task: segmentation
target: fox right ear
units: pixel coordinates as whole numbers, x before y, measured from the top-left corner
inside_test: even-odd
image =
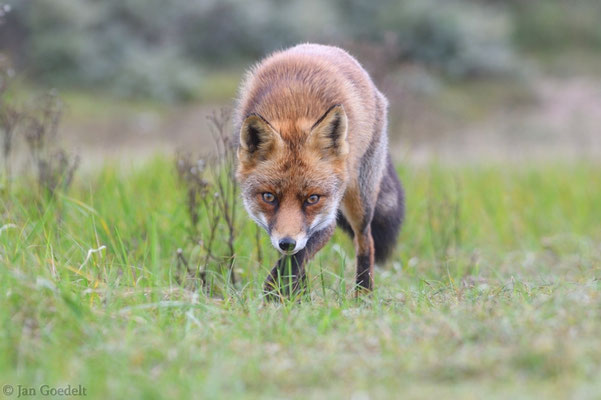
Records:
[[[241,162],[250,162],[259,159],[265,159],[269,152],[273,150],[279,135],[264,118],[256,114],[252,114],[243,121],[240,132],[240,146],[238,152],[238,157]]]
[[[347,127],[348,123],[347,116],[341,104],[337,104],[328,109],[322,117],[312,127],[309,139],[309,143],[325,157],[331,157],[338,158],[346,156],[349,152],[349,148],[347,140]]]

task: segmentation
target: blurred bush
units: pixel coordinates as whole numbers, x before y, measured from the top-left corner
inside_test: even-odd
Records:
[[[579,0],[575,1],[549,0],[514,1],[513,6],[516,23],[515,40],[521,48],[539,52],[554,52],[566,50],[572,48],[593,50],[598,52],[601,47],[601,0]]]
[[[101,2],[82,0],[37,0],[15,3],[15,19],[22,28],[21,42],[16,57],[32,79],[50,85],[66,87],[102,88],[125,97],[149,97],[165,101],[171,101],[189,98],[198,86],[202,72],[183,55],[184,50],[173,31],[177,25],[177,14],[157,0],[108,0]]]
[[[379,7],[366,11],[371,18],[364,19],[362,32],[353,29],[366,14],[351,16],[354,26],[349,26],[347,34],[352,37],[357,32],[379,42],[391,42],[395,44],[397,61],[404,62],[419,63],[456,78],[464,78],[478,76],[494,76],[512,73],[519,69],[518,60],[513,51],[513,45],[511,41],[512,26],[507,14],[495,5],[485,5],[470,1],[405,0],[400,2],[389,0],[386,7]],[[354,0],[339,0],[341,5]]]
[[[528,43],[554,42],[556,13],[572,6],[563,5],[558,9],[546,4],[564,3],[557,0],[533,1],[503,0],[381,0],[368,2],[360,0],[304,1],[242,0],[105,0],[10,0],[14,11],[0,28],[0,48],[9,53],[33,81],[61,87],[71,86],[106,90],[123,97],[146,97],[167,101],[185,100],[198,95],[206,85],[206,72],[232,70],[237,74],[250,63],[267,53],[296,43],[311,41],[344,45],[358,43],[385,50],[391,69],[403,63],[423,65],[436,72],[458,78],[506,75],[519,70],[519,56],[515,54],[513,38]],[[575,19],[569,23],[573,34],[591,41],[600,41],[598,24],[588,24],[578,32]],[[583,0],[592,4],[598,0]]]

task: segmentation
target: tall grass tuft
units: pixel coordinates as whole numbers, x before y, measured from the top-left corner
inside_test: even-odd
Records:
[[[4,168],[4,175],[7,191],[10,191],[10,183],[13,179],[13,164],[18,140],[24,141],[28,154],[29,164],[25,171],[33,171],[30,177],[34,182],[33,186],[37,188],[38,199],[45,201],[52,201],[59,192],[66,193],[71,185],[80,161],[79,156],[71,154],[61,147],[58,138],[59,126],[63,111],[63,104],[59,96],[54,91],[50,91],[34,100],[31,106],[27,107],[18,106],[8,98],[7,91],[9,79],[11,74],[9,69],[0,65],[0,131],[2,135],[2,153]]]
[[[218,272],[225,271],[227,280],[232,285],[236,286],[235,259],[236,252],[235,245],[238,232],[237,219],[237,209],[239,205],[237,184],[235,180],[235,165],[236,161],[235,146],[230,129],[230,112],[227,108],[211,114],[208,119],[215,146],[214,153],[204,158],[194,156],[190,153],[181,151],[176,154],[176,170],[180,186],[185,193],[185,206],[188,218],[188,242],[184,249],[178,249],[177,256],[178,271],[183,272],[194,282],[199,279],[206,292],[213,293],[214,289],[207,279],[208,275],[215,276],[208,268],[211,263],[217,264]],[[178,281],[183,283],[183,278],[180,274]]]

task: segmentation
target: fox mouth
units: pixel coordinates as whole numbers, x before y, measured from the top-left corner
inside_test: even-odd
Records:
[[[288,251],[280,249],[281,248],[276,248],[282,255],[287,256],[291,256],[297,253],[301,250],[302,250],[301,248]]]

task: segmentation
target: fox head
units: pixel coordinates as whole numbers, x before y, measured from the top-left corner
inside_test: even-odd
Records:
[[[245,207],[252,219],[269,233],[272,245],[283,254],[290,255],[302,250],[311,236],[316,232],[327,227],[335,221],[339,204],[343,194],[347,177],[346,160],[349,150],[347,139],[347,117],[342,105],[335,105],[316,121],[300,119],[295,121],[283,120],[268,121],[259,114],[250,114],[241,124],[237,176],[240,183]]]

